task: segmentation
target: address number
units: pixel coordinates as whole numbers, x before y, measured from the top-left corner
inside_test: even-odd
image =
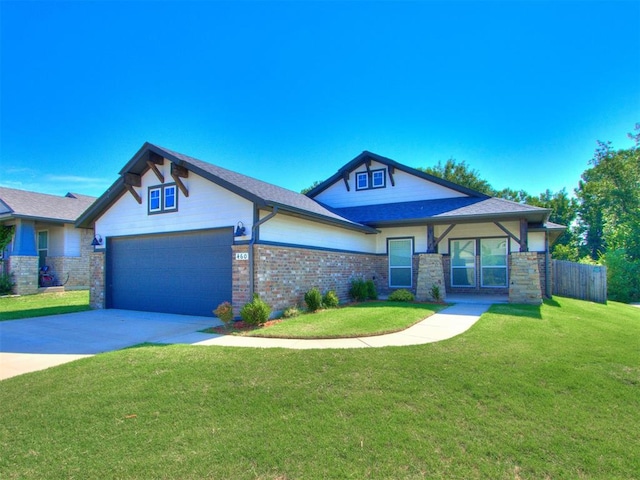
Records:
[[[245,252],[243,253],[236,253],[235,255],[235,259],[238,260],[248,260],[249,258],[249,254]]]

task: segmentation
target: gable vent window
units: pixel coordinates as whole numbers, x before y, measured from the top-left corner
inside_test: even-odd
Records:
[[[176,211],[178,208],[178,200],[176,184],[169,184],[169,185],[149,187],[148,192],[148,214],[166,213]]]
[[[371,189],[386,188],[386,169],[379,169],[377,170],[372,170],[369,172],[362,172],[356,173],[356,190],[366,190]]]

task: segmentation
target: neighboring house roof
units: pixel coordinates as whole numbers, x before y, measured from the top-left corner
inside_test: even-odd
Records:
[[[422,224],[426,221],[433,223],[443,223],[514,218],[525,218],[530,222],[544,223],[550,214],[550,210],[492,197],[459,197],[453,198],[405,202],[351,207],[333,208],[334,212],[353,221],[374,227],[406,225],[414,223]]]
[[[94,202],[97,198],[84,195],[69,193],[65,196],[58,196],[4,187],[0,187],[0,220],[16,218],[39,220],[57,223],[74,223],[81,214]]]
[[[290,214],[327,223],[336,224],[366,233],[376,233],[374,229],[349,220],[335,213],[304,195],[215,165],[146,142],[120,172],[121,176],[110,188],[78,221],[78,226],[88,226],[125,191],[124,180],[124,175],[131,173],[141,175],[148,170],[147,160],[149,152],[153,152],[180,166],[184,167],[193,172],[255,203],[261,207],[277,208]]]
[[[446,180],[407,166],[388,158],[365,150],[359,155],[342,167],[331,177],[310,190],[306,195],[312,198],[316,196],[328,188],[336,182],[342,180],[344,174],[352,171],[356,169],[361,165],[369,161],[375,161],[405,172],[428,181],[470,196],[475,197],[487,198],[488,195],[462,186]]]

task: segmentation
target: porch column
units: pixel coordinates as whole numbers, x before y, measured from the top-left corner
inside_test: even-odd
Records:
[[[418,274],[416,293],[416,300],[421,301],[444,301],[446,296],[443,263],[441,254],[434,253],[418,254],[419,259]],[[439,298],[435,298],[434,292],[437,293]]]
[[[509,256],[510,270],[509,293],[509,302],[539,305],[542,303],[542,293],[540,281],[540,274],[538,260],[536,252],[512,252]]]
[[[38,255],[36,245],[35,221],[20,219],[16,221],[13,246],[10,258],[10,272],[12,273],[15,284],[14,290],[17,295],[25,295],[38,293]]]

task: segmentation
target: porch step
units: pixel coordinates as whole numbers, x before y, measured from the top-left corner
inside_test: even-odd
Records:
[[[65,292],[65,287],[63,286],[56,286],[52,287],[39,287],[38,289],[38,293],[60,293]]]

